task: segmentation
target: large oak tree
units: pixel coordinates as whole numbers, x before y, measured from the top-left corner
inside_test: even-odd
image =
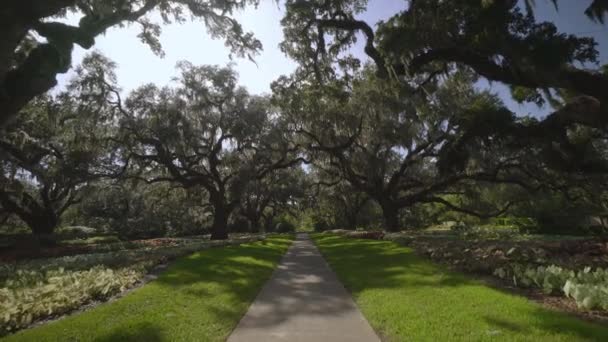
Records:
[[[213,211],[212,239],[225,239],[228,235],[227,224],[230,216],[237,207],[249,182],[262,179],[274,170],[288,167],[298,164],[297,150],[290,142],[281,126],[281,117],[274,112],[265,98],[249,95],[245,89],[238,86],[236,73],[232,69],[209,66],[195,66],[189,63],[180,63],[181,72],[177,86],[160,88],[150,85],[135,90],[120,109],[124,116],[121,127],[127,162],[137,166],[139,177],[149,182],[172,182],[187,188],[199,188],[207,192]]]
[[[495,127],[508,128],[514,117],[493,94],[486,92],[478,92],[469,73],[460,72],[432,86],[433,90],[423,94],[414,92],[408,85],[378,77],[368,68],[360,72],[320,84],[316,80],[298,81],[298,77],[282,79],[274,85],[276,103],[281,105],[284,115],[292,120],[289,127],[300,139],[299,143],[307,152],[314,165],[326,175],[326,182],[344,179],[357,190],[365,193],[379,204],[384,214],[386,228],[393,231],[399,228],[399,210],[422,203],[439,203],[451,209],[479,216],[491,216],[502,212],[507,208],[497,208],[493,212],[479,213],[446,200],[446,195],[477,182],[494,183],[509,183],[528,188],[538,187],[539,180],[530,169],[535,163],[535,152],[497,133]]]
[[[33,233],[40,236],[52,234],[66,209],[80,201],[83,195],[82,190],[92,181],[100,178],[117,176],[121,171],[120,165],[116,164],[115,154],[111,149],[111,137],[113,133],[113,118],[111,108],[107,105],[111,95],[105,88],[116,80],[112,72],[112,63],[99,54],[92,54],[85,58],[82,65],[76,69],[76,75],[65,91],[56,95],[48,95],[37,97],[21,111],[20,116],[6,127],[6,134],[0,137],[0,210],[18,217],[29,226]]]

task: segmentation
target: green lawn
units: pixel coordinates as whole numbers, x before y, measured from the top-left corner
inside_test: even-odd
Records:
[[[114,302],[104,304],[81,314],[77,314],[49,324],[17,333],[6,337],[6,341],[142,341],[150,342],[161,341],[222,341],[227,338],[274,269],[280,258],[291,243],[291,238],[284,236],[278,237],[274,236],[265,241],[224,248],[213,248],[179,259],[155,281]]]
[[[322,253],[344,284],[351,292],[362,312],[380,335],[391,341],[497,341],[608,341],[608,328],[577,319],[566,314],[550,311],[522,297],[509,294],[483,285],[460,274],[448,271],[413,254],[412,250],[387,241],[357,240],[319,234],[313,236]]]

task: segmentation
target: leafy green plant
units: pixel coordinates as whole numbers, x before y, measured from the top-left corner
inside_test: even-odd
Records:
[[[496,269],[494,275],[503,279],[507,279],[511,278],[516,286],[525,287],[535,287],[540,288],[547,294],[562,294],[570,298],[574,299],[579,308],[583,308],[588,310],[595,309],[599,309],[608,310],[608,269],[597,268],[594,272],[589,266],[577,272],[553,265],[549,266],[526,266],[518,264],[514,264],[509,267]]]
[[[90,301],[105,299],[130,287],[142,279],[148,268],[154,265],[156,261],[148,261],[116,270],[102,266],[96,266],[86,271],[67,271],[62,268],[56,270],[44,272],[31,271],[19,272],[17,279],[7,281],[4,288],[0,289],[0,310],[3,314],[0,318],[0,332],[7,332],[27,326],[37,319],[43,317],[61,314],[73,310]]]
[[[451,226],[450,230],[462,238],[472,240],[509,240],[520,235],[519,227],[511,226],[485,225],[469,225],[463,222],[459,222]]]
[[[593,271],[588,266],[583,270],[578,272],[575,277],[567,280],[563,287],[563,291],[565,295],[575,300],[578,306],[587,309],[601,308],[604,310],[608,310],[608,269],[604,270],[599,268]]]

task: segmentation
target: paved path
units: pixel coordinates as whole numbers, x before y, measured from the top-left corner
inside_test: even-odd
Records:
[[[256,299],[229,338],[228,342],[303,341],[319,342],[328,341],[342,341],[357,342],[380,341],[334,273],[329,267],[307,234],[299,234],[281,261],[277,269],[258,295]]]

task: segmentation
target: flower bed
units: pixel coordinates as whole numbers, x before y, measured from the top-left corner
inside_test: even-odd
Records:
[[[2,314],[0,328],[2,334],[26,327],[36,320],[47,317],[60,315],[76,309],[93,300],[104,300],[131,287],[143,278],[149,268],[156,264],[158,260],[138,263],[128,267],[113,269],[100,265],[84,271],[67,271],[63,269],[41,272],[33,271],[19,272],[15,279],[6,282],[5,287],[0,289],[0,310]]]
[[[597,268],[594,272],[590,267],[585,267],[583,270],[575,271],[552,265],[547,267],[541,266],[536,267],[517,264],[513,264],[506,267],[498,268],[494,271],[494,275],[506,280],[512,280],[515,286],[526,287],[536,287],[542,289],[546,294],[563,295],[573,299],[579,308],[587,310],[599,309],[608,311],[608,269]]]
[[[536,266],[554,265],[570,269],[580,269],[585,266],[596,268],[603,268],[608,267],[608,242],[594,239],[558,241],[517,241],[483,240],[467,240],[446,236],[422,236],[406,233],[390,233],[383,238],[414,248],[417,253],[441,263],[456,266],[460,269],[471,272],[492,275],[495,269],[514,263]]]
[[[120,249],[105,252],[101,252],[73,255],[54,258],[35,259],[25,261],[0,264],[0,285],[18,271],[43,271],[62,268],[69,270],[77,270],[87,269],[97,265],[102,265],[114,267],[118,267],[132,264],[136,262],[143,261],[159,256],[166,256],[170,258],[194,252],[203,249],[215,246],[223,246],[229,244],[236,244],[259,240],[260,236],[248,236],[244,237],[239,237],[226,240],[211,241],[199,239],[188,240],[183,239],[182,243],[171,246],[140,246],[140,248]]]

